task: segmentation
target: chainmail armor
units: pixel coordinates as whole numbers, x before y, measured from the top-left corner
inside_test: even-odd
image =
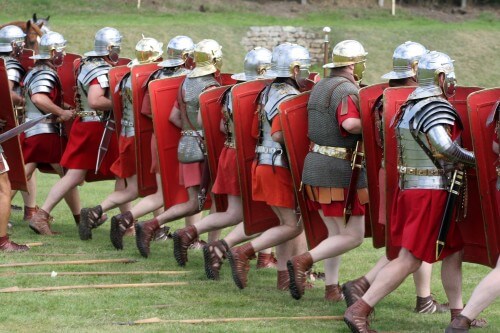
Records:
[[[202,130],[202,126],[198,124],[199,100],[199,95],[208,88],[213,86],[218,87],[221,85],[215,80],[214,75],[199,76],[201,77],[189,78],[187,76],[182,85],[182,95],[184,102],[186,105],[186,111],[189,122],[183,118],[182,125],[182,130]],[[183,117],[186,115],[180,115]]]
[[[340,147],[355,150],[357,141],[361,139],[361,135],[349,134],[343,137],[340,131],[340,127],[336,116],[338,107],[345,96],[353,95],[358,96],[358,88],[354,83],[343,77],[339,76],[335,76],[330,78],[324,79],[317,83],[311,92],[308,104],[308,136],[311,141],[322,146]],[[313,152],[309,152],[305,160],[302,180],[304,184],[321,187],[340,188],[348,188],[352,171],[351,162],[347,160],[328,156]],[[357,188],[363,188],[367,187],[366,180],[366,172],[363,168],[359,175]]]

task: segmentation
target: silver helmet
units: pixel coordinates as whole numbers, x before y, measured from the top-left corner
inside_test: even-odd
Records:
[[[41,37],[39,44],[39,53],[35,55],[30,57],[30,59],[36,59],[34,60],[43,59],[50,59],[55,60],[57,66],[58,65],[62,64],[62,59],[65,53],[64,50],[66,46],[66,41],[62,35],[56,32],[52,31]]]
[[[117,61],[119,56],[122,37],[117,29],[109,27],[105,27],[97,31],[95,35],[94,42],[94,50],[86,53],[83,55],[89,57],[96,56],[104,56],[108,55],[113,61]]]
[[[247,53],[244,60],[244,72],[235,74],[230,77],[234,79],[240,81],[247,81],[259,79],[264,78],[264,75],[271,66],[272,56],[272,52],[266,48],[260,47],[256,47]]]
[[[13,44],[22,49],[24,45],[24,40],[26,35],[21,28],[13,25],[8,25],[0,29],[0,52],[13,52]]]
[[[420,44],[415,42],[407,41],[396,48],[393,54],[393,70],[390,72],[382,76],[383,79],[400,79],[412,77],[416,76],[417,72],[417,67],[419,59],[425,54],[429,52],[424,46]]]
[[[166,59],[158,64],[158,66],[163,67],[176,67],[182,65],[186,62],[187,58],[192,58],[195,45],[191,38],[184,36],[176,36],[170,40],[167,46],[166,53]]]
[[[302,78],[304,72],[308,74],[309,67],[311,66],[311,61],[309,51],[304,47],[296,44],[284,43],[275,47],[272,53],[271,70],[267,71],[265,75],[267,77],[294,77],[293,72],[295,66],[299,66]]]
[[[194,51],[194,61],[196,66],[187,76],[191,78],[207,75],[219,71],[222,67],[222,47],[215,40],[209,39],[205,39],[196,44]]]
[[[447,55],[441,52],[435,51],[431,51],[420,58],[418,65],[417,78],[418,86],[407,99],[417,99],[435,96],[439,96],[443,94],[447,97],[451,97],[455,94],[456,80],[454,69],[453,60]],[[441,85],[439,81],[439,77],[442,72],[444,75],[444,81]]]
[[[332,51],[332,62],[324,65],[323,68],[334,68],[343,67],[351,65],[354,65],[354,69],[353,76],[356,81],[360,81],[366,68],[366,57],[368,54],[364,49],[361,43],[355,40],[344,40],[335,45]]]
[[[127,66],[131,67],[138,64],[144,64],[151,63],[155,61],[160,58],[163,53],[162,46],[163,48],[163,43],[159,42],[155,39],[142,36],[144,37],[136,44],[135,48],[135,52],[136,58],[131,61]]]

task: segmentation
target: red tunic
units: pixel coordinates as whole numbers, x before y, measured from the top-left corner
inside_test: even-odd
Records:
[[[241,194],[240,190],[236,156],[236,149],[232,148],[224,147],[219,158],[217,170],[217,176],[213,186],[212,191],[215,194],[227,194],[235,196],[240,196]]]
[[[340,217],[344,216],[345,199],[347,196],[348,189],[344,189],[344,201],[333,201],[327,204],[314,201],[307,199],[307,203],[310,210],[317,210],[322,209],[324,216]],[[341,104],[337,107],[336,114],[339,125],[340,132],[344,137],[350,134],[342,127],[342,123],[346,120],[352,118],[356,119],[360,119],[360,114],[355,103],[353,101],[349,95],[348,100],[348,104],[347,113],[341,116],[342,106]],[[361,204],[357,192],[354,198],[352,210],[352,216],[361,215],[365,215],[365,204]]]
[[[255,161],[252,166],[252,197],[254,201],[264,201],[270,206],[282,207],[294,209],[296,205],[292,177],[289,169],[277,166],[273,167],[270,165],[258,165]],[[273,118],[271,134],[281,130],[281,124],[278,116]],[[254,120],[254,134],[258,133],[258,122],[256,127],[256,123]]]
[[[431,263],[437,261],[435,257],[436,253],[436,243],[447,197],[447,191],[443,190],[411,189],[401,190],[398,187],[395,192],[394,202],[392,206],[391,221],[397,221],[397,223],[391,223],[390,231],[393,246],[406,248],[418,259]],[[447,237],[445,247],[440,258],[441,259],[462,249],[463,243],[457,223],[452,222]]]
[[[25,163],[55,164],[59,164],[67,143],[66,138],[60,136],[56,133],[48,133],[31,136],[26,138],[24,132],[21,135],[21,142],[23,155]]]
[[[25,137],[25,133],[21,133],[21,143],[23,155],[25,163],[55,164],[59,164],[68,140],[56,133],[49,133],[34,135],[27,138]],[[58,88],[54,87],[50,93],[46,94],[54,104],[59,103],[60,93]]]
[[[203,162],[197,162],[193,163],[179,163],[179,184],[187,188],[195,186],[199,186],[201,183],[201,179],[203,167]]]
[[[118,143],[119,152],[119,156],[116,160],[111,166],[111,171],[118,177],[123,179],[128,178],[136,174],[136,157],[135,140],[134,136],[129,137],[121,136],[120,135]]]
[[[81,122],[80,117],[74,121],[67,146],[60,163],[64,167],[68,169],[76,169],[95,170],[100,142],[104,131],[104,123],[100,122]],[[106,177],[112,177],[114,176],[110,168],[118,156],[118,147],[116,134],[112,132],[107,152],[99,170],[99,174]]]
[[[418,259],[431,263],[436,262],[436,243],[443,216],[448,193],[446,190],[426,189],[409,189],[401,190],[398,186],[394,193],[394,200],[392,205],[390,230],[392,243],[390,247],[403,247],[409,251]],[[439,259],[440,260],[458,251],[463,249],[464,244],[456,222],[451,222],[444,249]],[[452,139],[456,138],[459,132],[457,127],[451,127],[451,134]],[[394,248],[390,253],[395,254]],[[456,221],[453,217],[452,221]]]

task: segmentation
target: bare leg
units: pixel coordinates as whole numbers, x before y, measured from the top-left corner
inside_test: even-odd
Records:
[[[386,256],[382,256],[377,262],[375,266],[364,276],[369,283],[372,284],[375,279],[377,275],[383,267],[389,263],[389,261],[387,257]]]
[[[208,215],[198,222],[193,223],[197,231],[198,235],[205,233],[210,231],[219,230],[226,227],[235,225],[241,221],[243,217],[242,214],[242,208],[241,197],[239,196],[228,195],[228,209],[224,212],[215,212]]]
[[[382,269],[377,275],[371,286],[363,296],[362,298],[369,306],[373,307],[383,298],[394,290],[405,280],[407,276],[415,271],[420,267],[421,261],[412,255],[409,251],[404,248],[402,248],[399,253],[398,257],[390,262],[385,266]]]
[[[162,188],[161,177],[157,172],[156,176],[157,190],[155,193],[145,197],[132,207],[131,212],[133,217],[137,219],[145,215],[158,210],[162,208],[164,203],[163,200],[163,195]],[[156,216],[160,215],[164,212],[159,212]]]
[[[344,222],[342,217],[328,217],[324,216],[321,210],[319,212],[329,231],[337,229],[339,233],[329,237],[323,241],[310,251],[310,254],[314,262],[337,256],[359,246],[363,242],[364,234],[364,216],[352,216],[347,226],[344,226]]]
[[[463,309],[462,290],[462,255],[461,250],[443,259],[442,263],[441,274],[442,282],[444,289],[449,301],[450,309]]]
[[[121,213],[129,212],[132,207],[130,200],[131,201],[137,198],[137,182],[136,178],[134,184],[127,183],[125,179],[116,178],[115,187],[115,191],[111,194],[118,193],[118,200],[125,200],[130,197],[134,197],[127,201],[122,202],[118,204]],[[129,185],[132,186],[130,193],[127,189]],[[135,175],[130,178],[136,177]],[[135,193],[135,196],[132,195]]]
[[[297,222],[297,217],[294,209],[279,207],[275,207],[271,206],[271,207],[280,220],[281,225],[272,228],[265,231],[258,237],[251,241],[253,248],[256,252],[271,247],[276,246],[276,251],[278,262],[277,267],[278,271],[286,270],[286,262],[290,259],[293,254],[293,248],[283,243],[293,239],[302,233],[302,224],[298,225]]]
[[[28,192],[20,191],[23,198],[24,205],[32,208],[36,206],[36,189],[37,191],[36,182],[36,163],[29,163],[25,165],[25,171],[27,179],[27,186]]]
[[[496,267],[480,282],[474,290],[467,304],[463,310],[461,314],[471,320],[477,318],[478,315],[497,298],[500,296],[500,283],[497,281],[500,281],[500,257],[497,261]]]
[[[45,201],[41,208],[49,214],[52,210],[70,190],[74,189],[78,185],[84,181],[87,170],[81,169],[69,169],[63,177],[53,186],[49,192]]]
[[[65,200],[73,215],[79,215],[80,213],[81,207],[79,194],[78,187],[75,187],[71,189],[64,195],[64,200]],[[61,178],[64,177],[64,172],[62,167],[58,164],[52,164],[50,165],[54,168]]]
[[[417,271],[413,273],[413,277],[416,291],[416,295],[420,297],[428,297],[431,293],[431,282],[432,268],[432,264],[426,262],[422,262],[421,266]]]
[[[138,197],[137,174],[127,178],[126,181],[126,186],[125,184],[125,180],[117,178],[115,185],[115,191],[109,195],[102,201],[101,205],[103,212],[110,210],[119,206],[124,205],[132,201]]]
[[[0,174],[0,237],[4,237],[7,235],[8,225],[8,220],[10,216],[11,204],[11,187],[7,172],[5,172]],[[2,157],[0,154],[0,161]]]
[[[175,205],[169,208],[164,212],[157,217],[158,223],[161,225],[184,217],[193,215],[199,213],[197,195],[199,191],[199,186],[195,186],[187,188],[188,194],[188,201],[180,204]]]
[[[244,223],[240,222],[224,239],[230,248],[237,245],[238,244],[256,237],[257,236],[248,236],[245,234],[244,227]]]

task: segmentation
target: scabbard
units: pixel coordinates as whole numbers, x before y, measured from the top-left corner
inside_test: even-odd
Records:
[[[351,165],[352,169],[348,190],[344,205],[344,219],[345,225],[348,223],[349,219],[352,214],[352,209],[356,192],[357,194],[357,185],[360,172],[363,167],[364,149],[363,143],[361,140],[357,142],[356,148],[353,154]]]
[[[453,214],[455,207],[456,203],[456,199],[458,198],[462,184],[463,184],[464,172],[459,170],[455,170],[453,176],[448,193],[446,202],[445,209],[441,223],[436,244],[436,261],[439,258],[445,246],[448,233],[451,224],[453,219]]]
[[[112,134],[113,136],[115,131],[116,126],[115,121],[112,117],[110,119],[106,121],[104,130],[99,147],[97,159],[96,163],[95,174],[97,174],[100,167],[103,161],[108,150],[109,145],[111,138]]]

